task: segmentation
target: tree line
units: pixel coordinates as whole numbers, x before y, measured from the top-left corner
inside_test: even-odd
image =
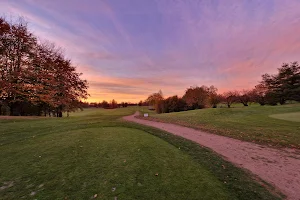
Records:
[[[108,109],[123,108],[130,106],[143,106],[139,103],[123,102],[119,103],[114,99],[109,102],[105,100],[104,100],[101,102],[81,102],[82,108],[101,108]],[[144,105],[145,105],[144,103],[143,104]]]
[[[147,106],[150,104],[146,101],[142,101],[142,100],[137,103],[127,102],[122,101],[124,102],[119,103],[114,99],[110,101],[103,100],[102,102],[80,102],[81,108],[100,108],[109,109],[120,108],[124,108],[130,106]]]
[[[290,63],[283,63],[281,67],[278,69],[278,73],[273,75],[267,74],[262,75],[262,80],[253,89],[237,91],[235,90],[228,91],[222,94],[217,93],[217,88],[213,86],[208,87],[203,85],[202,87],[195,86],[187,88],[183,97],[173,96],[164,99],[163,95],[161,91],[151,94],[145,101],[150,105],[149,108],[154,110],[158,113],[164,113],[184,111],[209,107],[216,108],[219,103],[224,103],[229,109],[233,103],[240,103],[247,107],[252,102],[262,105],[277,105],[278,103],[282,105],[289,101],[300,101],[300,67],[298,62],[292,62]]]
[[[49,42],[40,42],[35,35],[29,31],[27,23],[21,18],[15,21],[7,21],[4,17],[0,17],[0,114],[21,115],[54,115],[61,118],[64,111],[68,112],[73,111],[81,106],[80,99],[86,99],[88,95],[87,90],[88,86],[87,81],[80,79],[81,73],[76,72],[76,67],[72,64],[71,60],[66,58],[63,52],[60,48]]]

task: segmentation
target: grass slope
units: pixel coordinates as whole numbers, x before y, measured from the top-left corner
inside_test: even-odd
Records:
[[[38,119],[14,119],[0,120],[0,199],[91,199],[96,194],[99,199],[157,199],[274,199],[278,197],[269,193],[265,188],[258,184],[246,173],[220,158],[210,151],[194,143],[159,130],[121,121],[119,117],[133,113],[136,108],[127,108],[114,110],[90,109],[76,114],[69,118],[58,119],[54,118]]]
[[[204,130],[213,133],[235,138],[242,140],[249,141],[277,146],[293,147],[300,148],[300,124],[298,119],[300,108],[300,104],[288,104],[290,105],[278,106],[264,106],[252,105],[248,107],[235,106],[234,108],[219,108],[215,109],[211,108],[174,113],[157,114],[151,113],[150,119],[173,123]],[[287,118],[294,118],[288,122]],[[279,117],[269,117],[272,116],[278,116],[280,113]],[[294,112],[298,112],[297,116]]]

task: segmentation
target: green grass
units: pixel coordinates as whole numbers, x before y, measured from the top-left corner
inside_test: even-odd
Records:
[[[278,195],[272,194],[263,186],[257,183],[249,174],[227,162],[212,152],[192,142],[156,129],[122,121],[120,117],[134,113],[137,108],[132,107],[123,109],[110,110],[98,109],[91,109],[73,114],[68,118],[56,118],[0,120],[0,199],[90,199],[96,194],[99,199],[158,199],[279,199]]]
[[[286,121],[300,122],[300,112],[293,112],[291,113],[274,114],[269,116],[277,119],[288,120]]]
[[[226,136],[242,140],[266,144],[273,146],[288,147],[300,148],[300,125],[299,121],[300,117],[300,104],[291,104],[280,106],[259,106],[254,104],[250,106],[246,107],[238,105],[234,105],[234,107],[229,109],[224,107],[215,109],[211,108],[174,113],[156,114],[151,113],[150,119],[173,123],[204,130],[209,132]]]

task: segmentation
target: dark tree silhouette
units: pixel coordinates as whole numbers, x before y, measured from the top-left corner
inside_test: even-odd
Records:
[[[235,91],[227,91],[229,92],[225,92],[222,96],[223,96],[223,99],[226,103],[228,108],[230,108],[232,104],[233,103],[237,101],[237,99],[238,93]]]
[[[243,91],[236,92],[236,97],[237,101],[238,101],[244,105],[244,106],[248,106],[248,104],[251,100],[251,91],[247,90],[241,90]]]
[[[300,67],[298,63],[299,62],[293,62],[289,64],[287,63],[283,63],[281,67],[282,68],[278,68],[278,74],[272,75],[266,74],[262,75],[262,79],[261,84],[265,86],[268,90],[268,94],[269,98],[274,98],[273,101],[276,101],[283,105],[286,101],[287,100],[291,100],[300,101]]]
[[[182,111],[186,109],[186,105],[185,101],[181,98],[180,98],[176,95],[171,97],[170,97],[164,100],[163,103],[163,112],[166,113],[173,112],[177,112]]]
[[[264,105],[267,103],[266,95],[267,95],[268,90],[263,84],[259,84],[257,85],[256,85],[254,89],[252,91],[251,90],[249,94],[252,101],[258,103],[263,106]]]

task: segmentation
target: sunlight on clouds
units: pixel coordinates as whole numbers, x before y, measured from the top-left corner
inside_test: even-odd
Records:
[[[33,32],[43,40],[47,39],[62,47],[78,69],[89,82],[91,96],[89,101],[108,100],[114,98],[119,101],[126,100],[135,102],[146,98],[148,94],[162,90],[166,96],[178,94],[182,95],[187,87],[194,85],[215,85],[221,92],[231,89],[250,88],[257,84],[262,73],[274,73],[281,63],[297,60],[300,52],[300,12],[300,2],[295,0],[285,1],[276,0],[254,1],[151,1],[137,2],[133,4],[131,0],[101,1],[92,1],[88,3],[81,1],[62,1],[58,5],[57,1],[41,1],[29,0],[21,1],[13,0],[0,3],[0,10],[4,15],[23,16],[29,21],[29,25]]]

